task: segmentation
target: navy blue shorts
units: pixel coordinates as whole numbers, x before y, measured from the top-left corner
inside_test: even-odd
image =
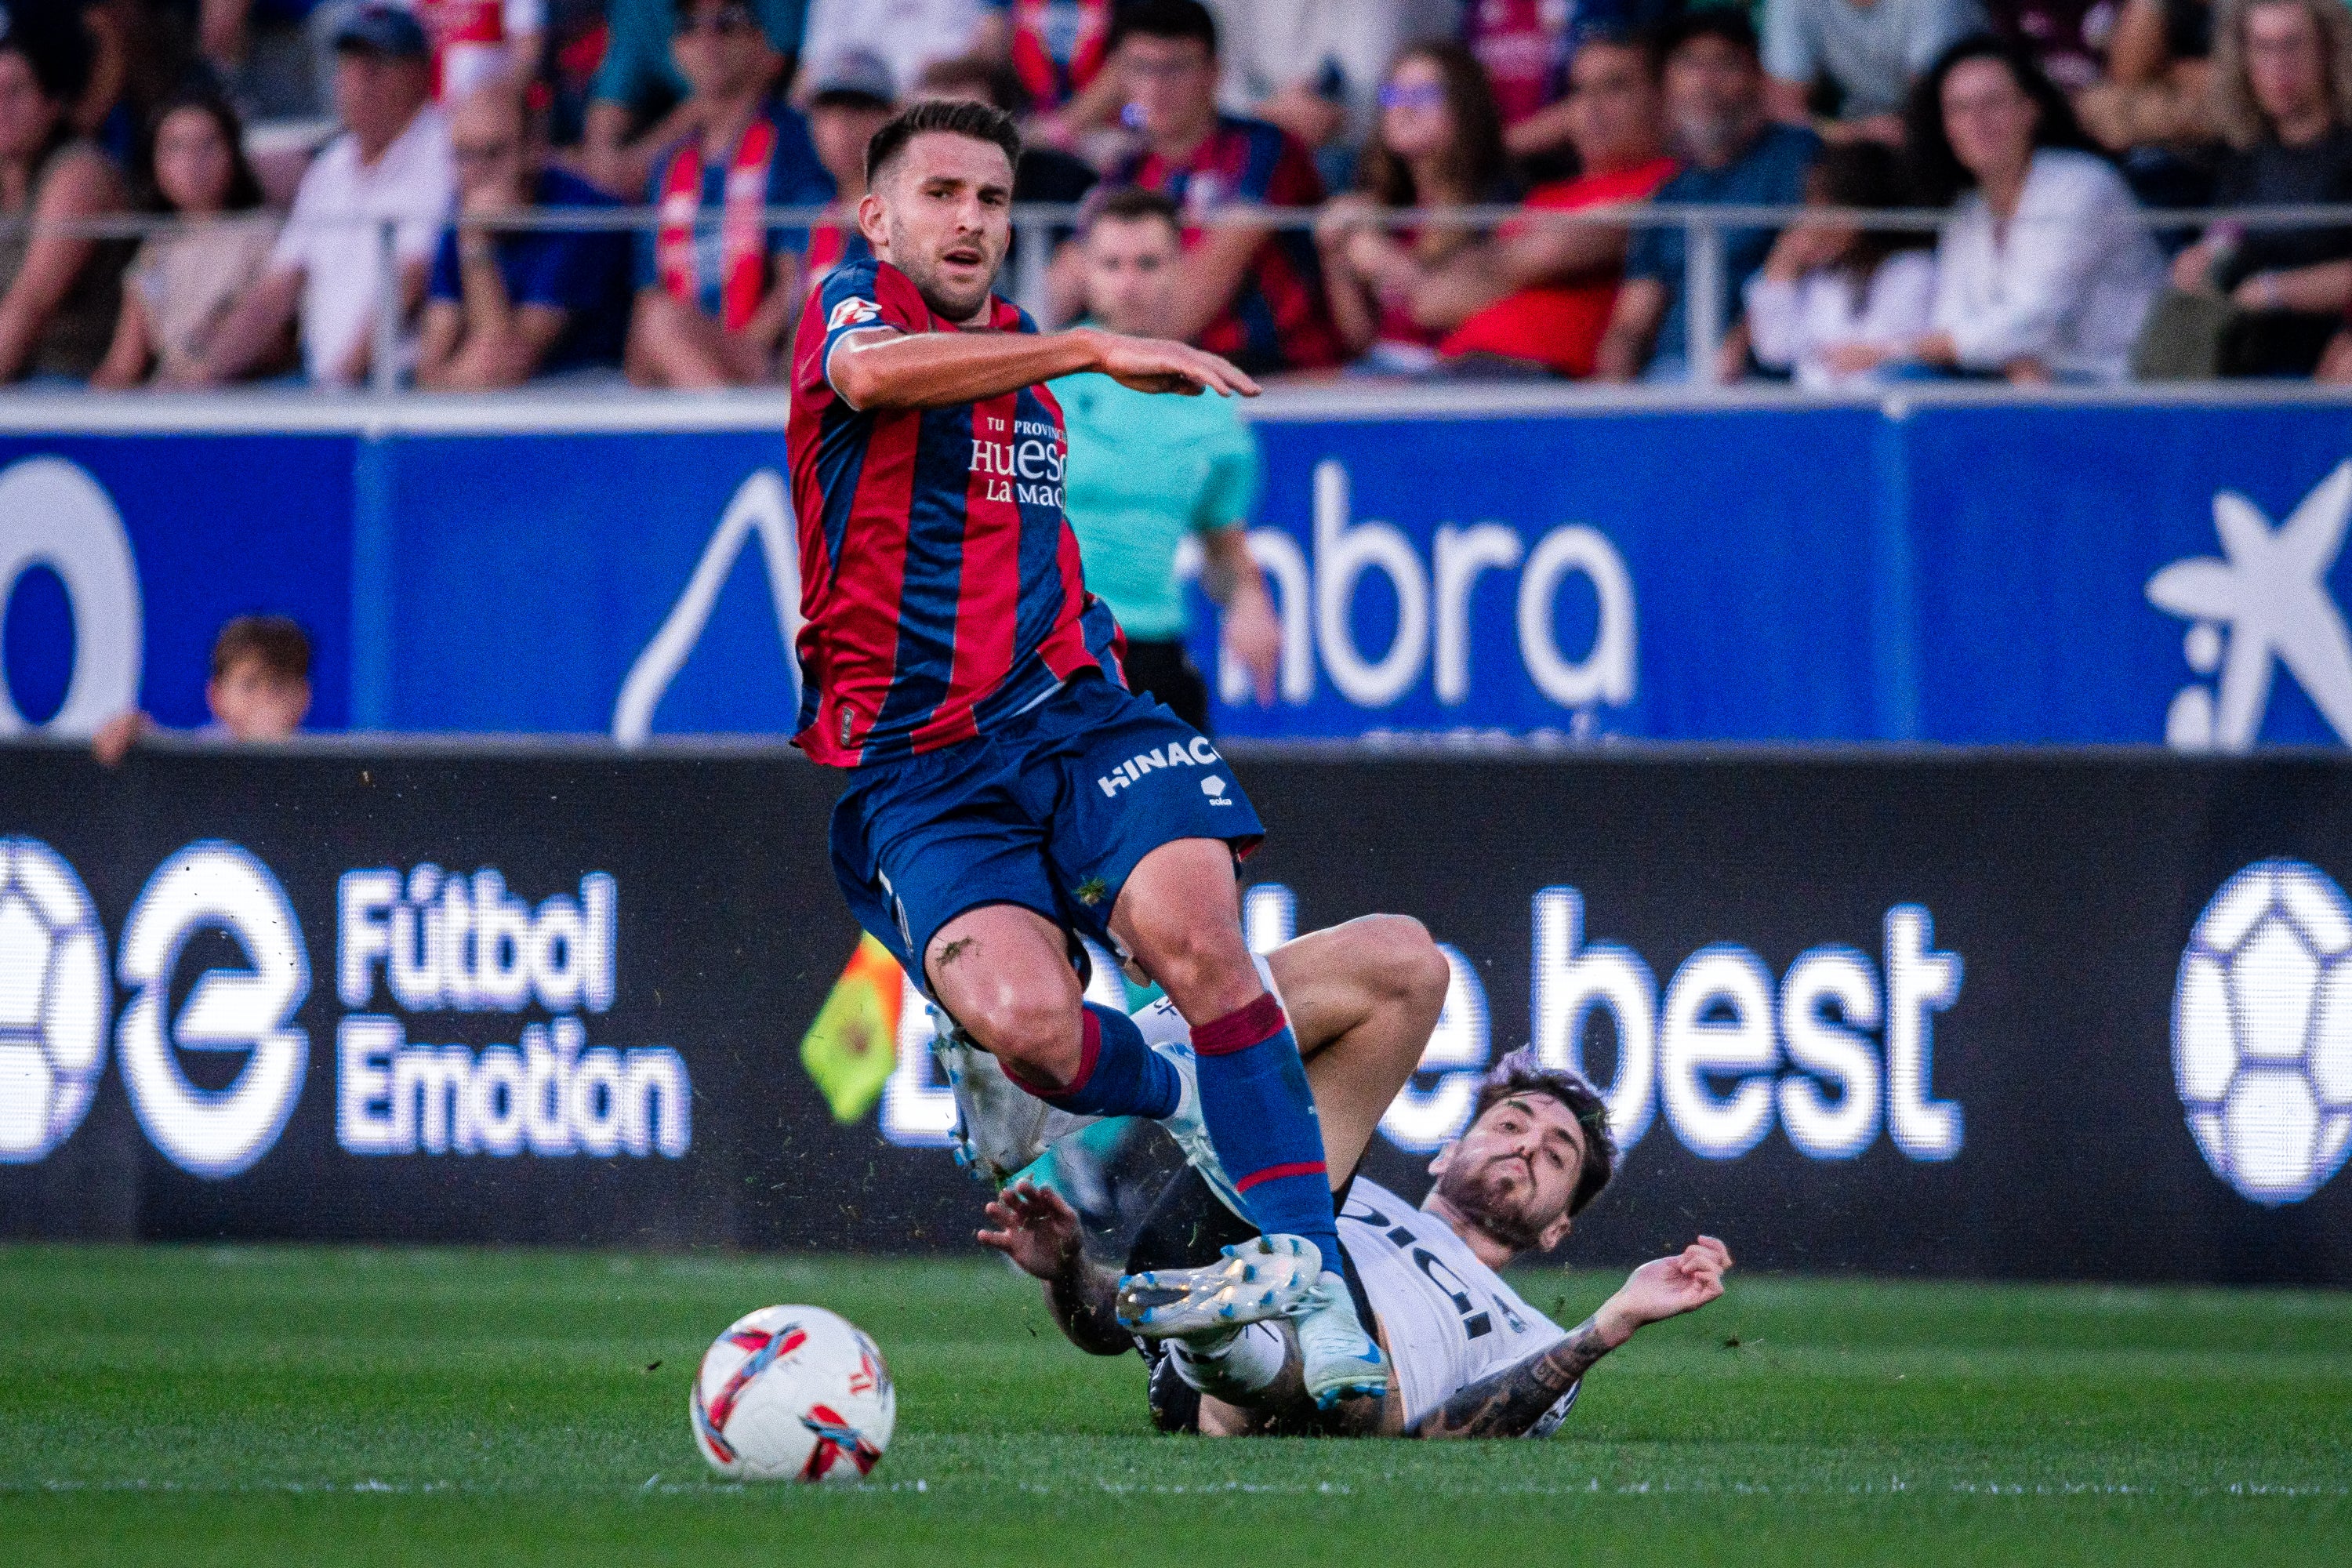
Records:
[[[920,962],[938,929],[962,912],[987,904],[1014,904],[1108,945],[1108,920],[1126,880],[1144,856],[1165,843],[1193,837],[1222,839],[1244,852],[1264,836],[1256,813],[1213,744],[1164,707],[1092,674],[1081,674],[1031,710],[988,733],[893,763],[857,770],[832,815],[831,850],[836,877],[859,924],[890,948],[928,991]]]

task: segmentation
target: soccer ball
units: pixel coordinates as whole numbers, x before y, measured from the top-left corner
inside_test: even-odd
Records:
[[[2176,1083],[2192,1132],[2209,1165],[2243,1196],[2269,1207],[2309,1197],[2342,1166],[2352,1141],[2352,906],[2337,885],[2315,867],[2292,860],[2270,859],[2247,867],[2230,879],[2200,917],[2179,970],[2172,1022]]]
[[[895,1392],[879,1352],[867,1335],[835,1313],[812,1306],[772,1306],[743,1316],[715,1342],[703,1359],[693,1387],[690,1414],[696,1444],[712,1467],[729,1478],[856,1481],[870,1473],[888,1443],[895,1425]]]
[[[91,900],[71,867],[46,844],[26,837],[0,838],[0,1163],[30,1163],[46,1157],[75,1130],[88,1110],[100,1075],[109,1003],[103,939]]]

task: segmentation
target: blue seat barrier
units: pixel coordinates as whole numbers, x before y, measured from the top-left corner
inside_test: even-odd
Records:
[[[1254,539],[1285,622],[1278,701],[1260,709],[1235,671],[1219,672],[1205,601],[1194,637],[1232,736],[2164,743],[2218,749],[2352,737],[2352,658],[2343,622],[2352,409],[2317,398],[1688,406],[1532,401],[1370,418],[1323,397],[1261,410],[1268,482]],[[80,733],[134,696],[168,724],[201,722],[205,647],[223,619],[258,608],[295,614],[318,642],[316,727],[497,732],[783,732],[795,708],[796,577],[779,406],[743,403],[706,416],[677,402],[615,400],[583,416],[480,405],[415,415],[276,414],[250,400],[194,431],[140,428],[188,412],[110,413],[104,433],[75,428],[66,399],[54,430],[16,411],[0,439],[0,601],[10,607],[1,726]]]

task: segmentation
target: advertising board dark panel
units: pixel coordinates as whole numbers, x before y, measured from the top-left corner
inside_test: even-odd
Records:
[[[1617,1184],[1579,1223],[1570,1257],[1624,1262],[1713,1231],[1752,1267],[1994,1276],[2352,1283],[2352,764],[2319,755],[2197,761],[2156,753],[1613,753],[1512,761],[1255,755],[1236,766],[1276,835],[1246,868],[1254,942],[1386,909],[1421,916],[1455,963],[1455,985],[1423,1072],[1385,1122],[1367,1168],[1403,1189],[1461,1121],[1469,1080],[1492,1056],[1529,1041],[1603,1084],[1629,1152]],[[239,752],[156,749],[110,773],[75,751],[24,746],[0,754],[0,1236],[391,1240],[903,1250],[965,1246],[981,1197],[940,1147],[945,1096],[922,1051],[908,1050],[877,1111],[841,1125],[799,1063],[799,1043],[856,942],[824,858],[833,778],[785,753],[384,748]]]

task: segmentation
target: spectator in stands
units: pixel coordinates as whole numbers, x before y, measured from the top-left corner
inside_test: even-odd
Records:
[[[79,0],[80,16],[94,47],[89,80],[73,110],[73,124],[123,165],[133,162],[141,151],[141,140],[166,100],[184,89],[212,85],[208,73],[194,71],[190,45],[149,0]]]
[[[1912,347],[1911,361],[1926,374],[2003,378],[2016,384],[2121,380],[2133,343],[2164,279],[2164,266],[2121,176],[2089,146],[2064,97],[2021,46],[1984,34],[1952,47],[1915,92],[1909,127],[1923,195],[1932,205],[1958,200],[1956,217],[1938,240],[1933,330]]]
[[[794,97],[805,101],[815,84],[812,73],[849,54],[862,52],[882,60],[895,83],[912,83],[931,62],[986,51],[1001,58],[1003,32],[984,0],[809,0],[801,58],[803,73]]]
[[[2212,198],[2224,207],[2352,204],[2352,11],[2340,0],[2223,0],[2215,54],[2215,117],[2232,151],[2221,166]],[[2171,280],[2181,290],[2225,295],[2251,318],[2234,325],[2226,367],[2234,374],[2309,375],[2352,303],[2352,230],[2342,227],[2250,228],[2219,225],[2175,258]]]
[[[212,649],[206,700],[214,722],[193,732],[197,738],[245,742],[281,742],[296,735],[312,703],[310,643],[299,626],[285,616],[239,616],[224,626]],[[95,734],[92,747],[99,762],[110,767],[119,763],[136,742],[158,727],[145,712],[134,709],[105,722]]]
[[[1797,386],[1830,391],[1868,380],[1885,361],[1904,356],[1929,329],[1935,289],[1931,232],[1866,228],[1827,221],[1798,224],[1781,233],[1762,269],[1747,284],[1746,304],[1755,358],[1768,370],[1791,374]],[[1808,205],[1843,209],[1884,209],[1909,205],[1910,193],[1898,153],[1876,142],[1858,141],[1827,148],[1808,178]]]
[[[699,130],[706,103],[693,95],[673,56],[673,43],[682,20],[675,0],[609,0],[606,51],[590,86],[583,136],[583,168],[589,178],[610,194],[634,202],[643,195],[656,157],[689,133]],[[800,53],[806,0],[752,0],[750,7],[778,59],[788,62]]]
[[[520,213],[608,209],[617,204],[578,177],[545,163],[520,85],[494,76],[451,111],[451,140],[459,188],[457,217],[474,221],[444,229],[433,265],[417,370],[418,384],[432,389],[483,390],[516,385],[538,374],[619,367],[627,328],[631,259],[627,235],[614,231],[499,231],[498,220]]]
[[[1903,110],[1913,82],[1953,43],[1988,26],[1979,0],[1764,0],[1764,57],[1770,111],[1779,121],[1796,125],[1813,123],[1827,141],[1867,137],[1900,146],[1904,133]],[[1824,89],[1835,103],[1835,112],[1815,119],[1812,103]]]
[[[657,234],[637,236],[637,297],[627,352],[631,378],[653,386],[709,387],[760,384],[774,380],[799,302],[799,254],[807,241],[803,231],[768,227],[759,216],[765,208],[822,205],[835,195],[801,115],[774,94],[780,60],[742,0],[679,0],[675,58],[691,86],[692,121],[698,129],[674,145],[655,165],[646,199],[665,215]]]
[[[1130,686],[1160,700],[1197,729],[1208,729],[1208,689],[1185,652],[1186,607],[1175,557],[1187,538],[1198,538],[1204,554],[1204,583],[1223,608],[1223,645],[1252,678],[1261,703],[1274,700],[1281,634],[1261,573],[1247,549],[1246,531],[1260,469],[1255,443],[1233,400],[1216,397],[1154,398],[1089,373],[1053,382],[1067,426],[1066,509],[1085,562],[1088,586],[1110,605],[1127,636],[1125,668]],[[1181,216],[1172,201],[1158,193],[1131,188],[1113,193],[1096,212],[1083,242],[1089,318],[1112,331],[1164,338],[1176,302],[1174,280],[1181,247]]]
[[[2116,0],[1986,0],[1986,10],[1994,32],[2025,47],[2043,71],[2071,97],[2104,80],[2108,45],[2113,35],[2117,11]]]
[[[1325,192],[1305,147],[1293,134],[1264,121],[1227,116],[1217,110],[1218,45],[1215,22],[1198,0],[1137,0],[1114,17],[1112,52],[1145,148],[1122,164],[1109,183],[1160,191],[1174,199],[1191,221],[1177,271],[1171,331],[1235,362],[1248,373],[1328,367],[1341,357],[1324,295],[1312,234],[1244,223],[1198,224],[1212,213],[1255,205],[1297,207],[1319,205]]]
[[[1115,0],[982,0],[995,16],[975,58],[1006,59],[1032,111],[1048,117],[1103,79]],[[1066,134],[1049,134],[1049,144],[1061,145]]]
[[[346,129],[309,168],[267,271],[215,331],[188,379],[204,384],[239,379],[266,363],[298,310],[305,365],[310,381],[326,385],[353,385],[371,374],[382,300],[393,290],[404,323],[422,304],[435,238],[455,195],[446,120],[429,101],[428,44],[412,14],[384,0],[369,0],[351,13],[336,34],[336,97]],[[394,223],[394,276],[383,275],[380,227]],[[404,358],[414,353],[413,337],[404,330],[398,350]]]
[[[194,380],[215,331],[253,280],[263,274],[276,244],[279,223],[262,208],[262,190],[243,150],[241,126],[232,106],[215,92],[185,94],[168,102],[141,150],[140,171],[151,210],[176,215],[187,226],[145,239],[129,267],[111,346],[91,380],[94,385],[127,389],[152,377],[165,385]],[[287,331],[268,370],[291,363],[292,333]]]
[[[1340,184],[1349,175],[1348,151],[1370,139],[1379,112],[1378,89],[1391,63],[1405,45],[1416,37],[1454,31],[1451,16],[1440,16],[1420,0],[1214,0],[1221,41],[1219,101],[1228,110],[1276,124],[1317,153],[1327,180]]]
[[[1576,134],[1568,103],[1571,60],[1589,40],[1654,36],[1683,11],[1682,0],[1470,0],[1462,7],[1461,35],[1489,77],[1504,124],[1506,148],[1515,159],[1532,160],[1538,170],[1563,153],[1572,155]]]
[[[1464,312],[1463,323],[1439,347],[1444,359],[1459,370],[1538,369],[1572,377],[1590,376],[1616,299],[1630,237],[1626,228],[1602,225],[1507,224],[1473,266],[1428,286],[1419,298],[1423,310]],[[1569,93],[1559,101],[1581,174],[1537,188],[1524,204],[1532,211],[1568,211],[1643,202],[1676,171],[1676,163],[1665,155],[1656,49],[1644,35],[1593,32],[1582,37],[1570,68]]]
[[[1743,10],[1712,5],[1687,13],[1665,33],[1664,94],[1673,139],[1685,166],[1655,191],[1660,203],[1704,205],[1798,205],[1803,198],[1806,173],[1822,145],[1812,132],[1769,119],[1757,35]],[[1596,358],[1598,375],[1612,380],[1686,381],[1701,370],[1688,363],[1685,237],[1679,226],[1641,229],[1629,247],[1624,278]],[[1711,379],[1737,381],[1745,370],[1748,344],[1739,310],[1740,289],[1763,263],[1777,236],[1772,229],[1742,227],[1721,231],[1722,262],[1717,319],[1726,329]]]
[[[128,195],[121,173],[101,151],[75,135],[69,114],[87,86],[94,49],[75,7],[41,8],[16,0],[3,12],[9,23],[0,38],[0,216],[42,224],[124,212]],[[85,380],[102,362],[120,306],[120,279],[131,246],[54,232],[33,236],[19,228],[0,235],[0,379]]]
[[[870,247],[856,219],[856,205],[866,193],[866,152],[872,136],[895,112],[896,89],[887,67],[877,56],[855,52],[819,67],[806,116],[816,158],[833,182],[835,218],[812,228],[804,263],[805,281],[812,286],[842,263],[870,254]]]
[[[1377,132],[1360,162],[1359,190],[1333,200],[1316,227],[1333,319],[1347,351],[1371,370],[1417,374],[1435,366],[1437,342],[1462,320],[1458,310],[1442,308],[1462,295],[1443,286],[1453,273],[1485,269],[1486,236],[1464,225],[1436,224],[1393,231],[1378,220],[1383,212],[1407,208],[1508,203],[1518,195],[1507,180],[1500,120],[1482,68],[1463,45],[1440,37],[1412,46],[1400,55],[1382,87]]]
[[[547,0],[410,0],[432,43],[433,89],[436,100],[453,104],[500,80],[524,86],[538,73],[547,31]]]
[[[342,6],[331,0],[198,0],[197,44],[202,56],[246,111],[263,119],[308,117],[320,113],[333,71],[331,48],[322,68],[316,33],[323,28],[330,38],[341,21]]]
[[[2074,102],[2082,123],[2104,146],[2119,153],[2135,148],[2208,143],[2215,138],[2210,105],[2210,59],[2214,17],[2209,0],[2123,0],[2108,42],[2106,79],[2081,89]]]

